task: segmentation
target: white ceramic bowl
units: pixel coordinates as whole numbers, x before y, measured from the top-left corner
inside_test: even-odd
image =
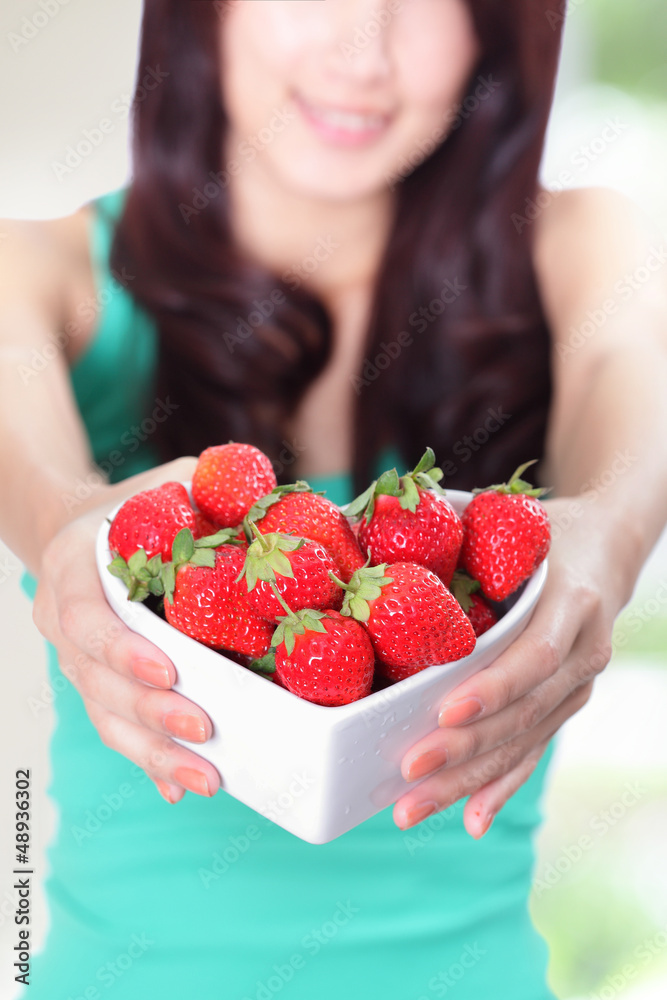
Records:
[[[393,803],[412,785],[401,777],[400,762],[406,751],[422,737],[437,728],[438,709],[445,695],[470,676],[492,663],[527,626],[546,581],[546,560],[520,590],[505,603],[510,608],[498,624],[479,638],[472,654],[458,661],[431,667],[347,706],[323,707],[304,700],[179,632],[142,604],[129,602],[124,584],[105,569],[112,560],[108,545],[108,523],[105,519],[97,537],[97,562],[104,590],[111,608],[131,629],[147,638],[168,655],[178,671],[175,689],[204,709],[213,723],[213,737],[202,747],[184,743],[218,768],[224,790],[296,836],[315,844],[329,842]],[[460,514],[465,509],[473,494],[449,490],[446,497]]]

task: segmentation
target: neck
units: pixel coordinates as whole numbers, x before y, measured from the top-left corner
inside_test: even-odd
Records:
[[[369,287],[375,279],[386,244],[393,217],[393,194],[387,189],[353,203],[304,197],[284,187],[256,160],[231,179],[230,196],[232,229],[239,246],[259,263],[283,277],[293,287],[303,287],[315,294],[335,313],[337,303],[350,292]]]

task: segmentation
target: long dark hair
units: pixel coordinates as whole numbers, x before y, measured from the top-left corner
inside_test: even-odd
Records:
[[[396,179],[396,212],[376,285],[363,366],[354,381],[356,408],[354,471],[356,487],[363,488],[372,477],[375,460],[383,446],[396,446],[408,466],[432,445],[452,487],[483,485],[510,474],[521,461],[542,456],[551,390],[549,337],[532,264],[532,234],[538,172],[560,50],[561,0],[469,0],[482,55],[446,138]],[[325,367],[331,351],[332,325],[324,306],[297,284],[256,265],[233,243],[223,156],[226,119],[221,92],[218,20],[225,4],[145,0],[139,65],[162,80],[152,91],[138,90],[134,105],[134,175],[112,249],[112,266],[133,272],[132,294],[155,318],[160,337],[159,384],[180,406],[162,427],[164,458],[199,453],[205,446],[231,439],[253,442],[278,464],[289,422],[310,383]],[[289,465],[283,478],[295,478]]]

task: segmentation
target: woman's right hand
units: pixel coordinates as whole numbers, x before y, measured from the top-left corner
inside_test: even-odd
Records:
[[[178,802],[187,790],[211,797],[220,788],[220,778],[213,765],[170,738],[175,735],[197,746],[212,736],[212,723],[202,709],[171,689],[176,680],[176,668],[166,655],[146,639],[132,632],[111,610],[102,591],[95,559],[95,538],[101,522],[116,505],[133,494],[171,480],[190,480],[197,460],[185,457],[103,489],[82,515],[59,531],[43,551],[33,615],[38,630],[55,646],[61,668],[80,694],[89,717],[104,744],[142,767],[168,802]]]

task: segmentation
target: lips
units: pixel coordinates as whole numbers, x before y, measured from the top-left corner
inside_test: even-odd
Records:
[[[390,114],[368,109],[355,109],[348,107],[319,104],[311,102],[299,95],[294,95],[295,101],[305,120],[321,137],[332,142],[347,144],[361,144],[376,139],[388,128],[393,116]]]

